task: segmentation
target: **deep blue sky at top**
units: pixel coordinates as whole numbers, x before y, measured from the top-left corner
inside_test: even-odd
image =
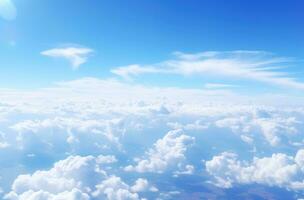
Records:
[[[30,86],[46,86],[55,81],[72,79],[86,76],[109,77],[109,69],[112,67],[137,63],[142,64],[154,63],[170,58],[170,53],[177,51],[192,53],[211,50],[223,51],[228,50],[261,50],[273,52],[281,56],[303,58],[304,48],[304,1],[300,0],[228,0],[108,0],[13,0],[19,13],[15,21],[6,21],[0,18],[0,87],[23,87],[25,82]],[[89,47],[95,50],[94,56],[83,66],[77,71],[72,71],[65,62],[56,61],[40,55],[40,51],[70,43],[77,44]],[[302,71],[299,64],[298,71]]]

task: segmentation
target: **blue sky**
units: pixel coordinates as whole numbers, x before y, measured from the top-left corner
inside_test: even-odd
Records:
[[[304,200],[304,194],[304,78],[303,74],[304,26],[304,2],[300,0],[281,1],[243,0],[110,0],[0,0],[0,199],[11,200],[106,200],[236,199],[253,199]]]
[[[48,86],[55,81],[68,80],[88,76],[103,78],[114,76],[109,72],[111,68],[133,64],[148,64],[161,62],[170,59],[172,52],[178,51],[188,53],[196,53],[206,51],[256,50],[271,52],[281,57],[291,57],[297,61],[290,63],[286,70],[298,79],[302,79],[303,31],[302,21],[303,15],[303,2],[294,0],[290,2],[278,1],[260,1],[254,2],[234,0],[228,3],[223,1],[199,1],[191,0],[186,3],[182,1],[130,1],[126,2],[118,1],[93,1],[89,3],[85,1],[49,1],[43,2],[14,0],[14,4],[17,9],[17,17],[13,20],[7,20],[1,19],[1,44],[0,48],[1,60],[1,87],[30,87]],[[71,71],[64,60],[51,60],[40,55],[42,51],[64,45],[81,45],[95,50],[88,60],[78,71]],[[156,82],[165,85],[173,85],[177,82],[183,82],[180,86],[186,85],[197,87],[204,84],[204,77],[197,80],[176,80],[177,76],[171,80],[162,79]],[[144,78],[148,84],[156,84],[155,79]]]

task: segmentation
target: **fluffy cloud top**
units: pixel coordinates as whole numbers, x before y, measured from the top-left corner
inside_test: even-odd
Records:
[[[99,166],[96,160],[93,156],[82,157],[78,156],[71,156],[66,159],[58,162],[54,164],[53,168],[48,171],[38,171],[31,175],[21,175],[17,177],[12,186],[12,191],[17,194],[22,194],[30,190],[35,191],[40,191],[40,190],[55,194],[75,189],[79,189],[88,192],[90,188],[100,180],[105,180],[106,174]]]
[[[102,199],[107,198],[105,199],[112,200],[139,200],[139,197],[137,193],[134,193],[130,191],[130,187],[125,183],[121,180],[121,178],[115,176],[111,176],[111,177],[105,180],[100,184],[96,186],[97,190],[95,191],[93,195],[94,197],[98,197]]]
[[[135,166],[128,166],[124,169],[127,171],[136,171],[141,173],[148,172],[152,172],[161,173],[165,171],[168,167],[172,166],[177,165],[185,159],[185,155],[184,154],[189,146],[194,142],[194,138],[188,136],[181,133],[179,129],[175,131],[171,131],[166,134],[163,138],[158,140],[154,145],[154,148],[150,149],[146,154],[148,158],[146,159],[139,160]]]
[[[73,189],[72,191],[66,191],[61,193],[55,194],[43,191],[40,190],[35,192],[31,190],[24,193],[20,195],[18,195],[15,193],[11,193],[7,195],[6,195],[5,199],[16,200],[42,200],[40,199],[47,200],[90,200],[90,198],[86,193],[82,193],[81,191],[77,189]]]
[[[136,193],[144,190],[149,185],[146,179],[138,179],[133,187],[130,186],[123,182],[120,177],[114,176],[108,176],[106,172],[101,167],[100,163],[104,163],[106,157],[107,163],[111,157],[100,156],[96,157],[90,156],[85,157],[77,156],[71,156],[54,164],[53,168],[47,171],[37,171],[31,175],[27,174],[18,176],[13,183],[11,192],[5,195],[5,199],[14,200],[37,200],[41,199],[52,200],[88,200],[94,197],[111,200],[125,200],[129,199],[135,200],[139,199],[139,195]]]
[[[304,150],[300,149],[295,156],[296,157],[291,157],[285,154],[281,153],[273,154],[271,157],[255,158],[251,162],[241,161],[238,160],[237,154],[233,153],[225,152],[217,156],[215,156],[210,160],[205,163],[206,168],[207,172],[213,176],[215,180],[215,184],[220,187],[224,187],[227,188],[231,187],[235,184],[250,184],[254,183],[263,184],[271,186],[285,187],[285,188],[297,190],[303,190],[304,186],[304,181],[303,160]]]
[[[55,57],[67,59],[71,64],[74,70],[75,69],[79,68],[80,65],[85,63],[87,61],[89,54],[93,52],[93,50],[88,48],[76,47],[68,47],[64,48],[57,48],[46,50],[40,53],[43,55],[51,57]]]

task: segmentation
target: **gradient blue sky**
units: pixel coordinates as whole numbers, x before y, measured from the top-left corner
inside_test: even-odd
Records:
[[[208,51],[255,50],[271,52],[281,57],[291,57],[297,60],[288,64],[287,70],[295,78],[301,80],[303,76],[304,28],[303,23],[304,15],[303,11],[304,2],[300,0],[282,1],[245,1],[241,0],[223,1],[200,1],[196,0],[182,1],[164,0],[146,1],[135,0],[125,1],[117,1],[91,0],[89,4],[86,0],[64,0],[41,1],[29,0],[25,1],[13,0],[17,11],[17,17],[13,20],[0,19],[0,87],[30,88],[45,87],[56,81],[69,80],[85,77],[109,78],[114,76],[110,72],[111,68],[133,64],[148,64],[161,62],[172,57],[172,52],[178,51],[188,53],[194,53]],[[40,55],[42,51],[64,45],[72,45],[83,45],[94,50],[88,61],[77,70],[72,70],[64,60],[48,58]],[[211,82],[205,77],[195,77],[189,78],[170,76],[148,76],[137,80],[143,84],[147,84],[188,87],[200,87],[207,82]],[[258,83],[245,83],[237,80],[237,84],[248,84],[263,89]],[[228,83],[236,84],[231,79]],[[219,81],[225,82],[224,78]]]

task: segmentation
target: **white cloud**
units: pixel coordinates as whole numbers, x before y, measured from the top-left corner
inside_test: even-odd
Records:
[[[12,1],[13,0],[1,0],[0,3],[0,17],[4,18],[6,20],[14,20],[16,18],[17,12],[16,8]]]
[[[236,87],[236,85],[229,84],[217,83],[206,83],[204,86],[205,88],[210,89],[224,89]]]
[[[57,200],[90,200],[90,198],[86,193],[82,193],[81,191],[77,189],[72,189],[74,190],[62,192],[57,194],[53,194],[45,191],[34,191],[30,190],[20,195],[16,195],[18,194],[12,192],[5,196],[5,199],[12,200]]]
[[[105,155],[99,155],[97,158],[97,163],[102,164],[109,164],[117,162],[117,160],[115,156],[109,155],[103,156]]]
[[[154,148],[151,149],[146,153],[149,158],[145,159],[139,160],[135,166],[130,165],[124,168],[127,171],[136,171],[141,173],[148,172],[163,173],[167,168],[171,166],[175,166],[181,163],[185,158],[185,153],[188,147],[192,145],[194,141],[194,138],[186,135],[182,134],[180,130],[175,130],[167,133],[163,138],[158,140],[154,145]]]
[[[52,119],[36,120],[25,120],[11,126],[11,129],[18,132],[18,139],[22,140],[27,137],[29,132],[36,134],[42,132],[48,132],[52,135],[53,131],[51,130],[63,131],[62,136],[65,136],[67,143],[71,144],[79,143],[79,137],[80,137],[88,132],[93,136],[97,138],[102,138],[115,145],[120,148],[119,138],[123,135],[124,131],[124,127],[121,127],[122,124],[120,119],[110,119],[112,120],[104,119],[98,120],[94,119],[72,118],[64,116],[66,117],[57,117]]]
[[[1,142],[0,145],[0,149],[6,148],[10,146],[7,142]]]
[[[262,118],[254,120],[254,123],[258,125],[260,128],[267,141],[273,146],[275,146],[281,143],[281,135],[288,135],[297,134],[298,130],[297,131],[296,125],[301,122],[299,122],[293,117],[283,118],[277,117],[279,118],[274,118],[268,119]]]
[[[292,116],[288,116],[286,111],[285,115],[276,113],[275,115],[267,117],[259,116],[255,116],[254,113],[243,113],[243,115],[232,117],[223,118],[215,122],[216,126],[221,127],[229,127],[233,132],[242,134],[241,137],[242,140],[248,143],[252,143],[253,137],[252,139],[252,134],[255,130],[261,133],[269,144],[273,146],[277,146],[282,143],[282,138],[286,138],[294,136],[298,134],[298,127],[302,123]],[[267,113],[266,111],[263,112]]]
[[[131,78],[131,76],[149,73],[163,73],[185,75],[202,75],[200,76],[213,75],[223,77],[227,77],[244,79],[253,80],[289,88],[304,89],[304,83],[298,81],[281,71],[281,68],[287,67],[286,63],[291,61],[290,59],[272,56],[270,53],[259,51],[230,51],[226,52],[205,52],[194,54],[175,53],[176,58],[171,60],[164,61],[156,64],[146,65],[132,65],[113,69],[112,72],[123,77]]]
[[[139,193],[140,192],[145,192],[149,191],[154,192],[158,192],[158,189],[154,186],[149,183],[147,179],[141,178],[140,178],[136,180],[134,185],[131,188],[132,191],[135,192]]]
[[[93,156],[82,157],[78,156],[71,156],[66,159],[59,161],[48,171],[37,171],[31,175],[27,174],[23,175],[19,175],[15,180],[12,186],[12,192],[20,195],[30,190],[35,191],[43,191],[55,194],[76,189],[89,192],[87,188],[92,188],[99,180],[103,180],[106,176],[106,172],[101,169],[100,168],[96,160]]]
[[[16,199],[21,200],[30,199],[37,200],[43,198],[53,200],[61,199],[65,197],[70,200],[82,199],[84,200],[89,199],[88,197],[91,189],[94,189],[95,184],[106,177],[106,172],[101,169],[100,168],[96,160],[93,156],[82,157],[78,156],[71,156],[66,159],[58,162],[54,164],[53,168],[48,171],[37,171],[31,175],[27,174],[23,175],[19,175],[15,180],[12,186],[12,191],[6,195],[6,199]]]
[[[0,119],[4,119],[0,129],[6,134],[0,135],[0,143],[4,150],[15,149],[22,155],[22,151],[27,152],[23,155],[38,154],[42,151],[57,155],[63,151],[67,153],[79,154],[95,152],[96,153],[117,155],[118,151],[129,151],[125,141],[132,136],[135,141],[142,137],[149,139],[139,144],[140,148],[147,149],[151,146],[152,142],[162,138],[168,130],[179,129],[194,137],[193,132],[204,134],[223,132],[236,135],[236,142],[246,142],[245,147],[248,143],[251,149],[268,143],[279,149],[284,145],[291,147],[295,145],[303,147],[303,132],[302,134],[304,114],[302,107],[288,109],[284,107],[274,107],[246,104],[237,104],[226,96],[219,95],[223,101],[217,102],[203,90],[197,90],[173,88],[152,88],[135,85],[122,84],[120,81],[92,79],[87,78],[74,81],[61,83],[51,88],[26,92],[22,91],[6,92],[1,92]],[[149,130],[154,130],[158,137],[154,136]],[[134,153],[128,156],[143,156]],[[40,150],[34,146],[44,146]],[[272,101],[282,102],[277,100],[274,96]],[[178,169],[179,173],[187,170]],[[135,163],[128,163],[135,167]]]
[[[20,175],[16,178],[12,186],[12,190],[7,194],[5,195],[5,199],[12,200],[38,200],[42,199],[51,200],[88,200],[94,197],[111,200],[125,200],[129,199],[135,200],[139,199],[139,195],[135,192],[140,192],[149,186],[143,184],[148,183],[146,179],[138,179],[132,188],[121,180],[121,178],[116,176],[108,176],[106,172],[101,167],[102,164],[112,163],[114,158],[107,156],[100,156],[96,157],[90,156],[83,157],[79,156],[70,156],[64,160],[59,161],[54,164],[53,168],[47,171],[37,171],[31,175],[30,174]]]
[[[152,87],[135,84],[127,84],[118,80],[108,79],[100,79],[87,77],[71,81],[59,82],[49,88],[42,88],[35,91],[1,89],[1,102],[9,104],[18,103],[20,107],[26,101],[29,105],[23,107],[23,109],[30,109],[29,104],[30,105],[35,104],[36,110],[40,112],[56,104],[70,101],[75,102],[83,102],[85,101],[95,103],[106,101],[106,103],[118,105],[128,102],[143,102],[147,103],[156,102],[164,104],[168,102],[173,103],[181,102],[186,103],[190,103],[198,105],[203,104],[222,104],[237,105],[252,104],[253,101],[258,105],[269,105],[273,106],[282,105],[303,105],[303,97],[291,95],[274,94],[268,95],[264,94],[259,96],[251,95],[246,96],[223,90],[188,89],[175,87]],[[48,104],[43,103],[47,100]],[[64,105],[66,107],[70,107],[72,106]],[[276,100],[280,98],[280,102]],[[21,96],[23,98],[17,98]]]
[[[303,107],[294,108],[263,106],[259,103],[254,104],[240,103],[228,95],[210,93],[200,90],[173,88],[154,88],[124,84],[118,81],[87,78],[68,82],[63,82],[50,88],[33,91],[3,91],[0,95],[2,104],[0,108],[0,119],[7,124],[0,130],[6,133],[0,137],[0,142],[3,147],[30,150],[26,154],[38,154],[32,145],[42,144],[51,148],[47,151],[55,151],[58,143],[65,147],[66,151],[80,150],[84,148],[92,148],[91,150],[110,148],[114,149],[110,145],[123,149],[123,139],[128,137],[131,132],[144,133],[147,129],[159,126],[168,127],[165,131],[175,129],[181,129],[187,133],[196,132],[209,133],[212,127],[219,131],[233,132],[241,139],[249,144],[254,145],[259,141],[266,141],[273,146],[288,145],[296,142],[300,144],[302,135],[301,130],[303,126]],[[275,95],[270,102],[280,103],[282,99],[278,101]],[[222,100],[216,101],[213,96],[217,96]],[[163,129],[156,130],[161,133]]]
[[[200,130],[200,131],[204,130],[208,128],[210,124],[210,122],[208,122],[201,120],[196,120],[192,123],[183,124],[176,122],[170,122],[166,124],[173,129],[181,129],[187,131],[187,130],[191,131],[196,130]]]
[[[132,191],[137,192],[142,192],[147,190],[149,186],[149,182],[146,179],[140,178],[138,179],[137,179],[135,183],[131,188]]]
[[[123,182],[120,177],[112,176],[111,176],[100,184],[96,186],[97,190],[93,193],[93,196],[96,197],[103,199],[105,198],[109,200],[139,200],[139,195],[136,193],[132,192],[130,186]]]
[[[80,65],[85,63],[87,61],[88,57],[93,51],[92,49],[80,47],[67,47],[63,48],[57,48],[46,50],[40,53],[43,55],[51,57],[65,58],[66,59],[70,62],[74,70],[75,69],[79,68]]]
[[[215,180],[214,184],[220,187],[228,188],[233,186],[235,184],[254,184],[252,183],[262,184],[270,186],[275,186],[282,187],[295,190],[303,190],[304,186],[304,175],[302,158],[304,150],[299,150],[294,158],[282,153],[273,154],[271,157],[255,158],[250,162],[243,161],[239,161],[237,154],[233,153],[225,152],[217,156],[215,156],[210,160],[205,163],[206,170]]]
[[[190,175],[194,174],[195,168],[193,165],[187,165],[182,167],[184,168],[179,170],[181,171],[175,171],[174,173],[174,177],[177,177],[181,175]]]
[[[157,69],[154,67],[146,67],[144,68],[139,65],[135,65],[137,64],[133,65],[126,66],[120,67],[118,67],[112,70],[111,71],[111,72],[124,78],[130,80],[132,76],[137,75],[139,75],[145,73],[159,73],[163,71]]]

